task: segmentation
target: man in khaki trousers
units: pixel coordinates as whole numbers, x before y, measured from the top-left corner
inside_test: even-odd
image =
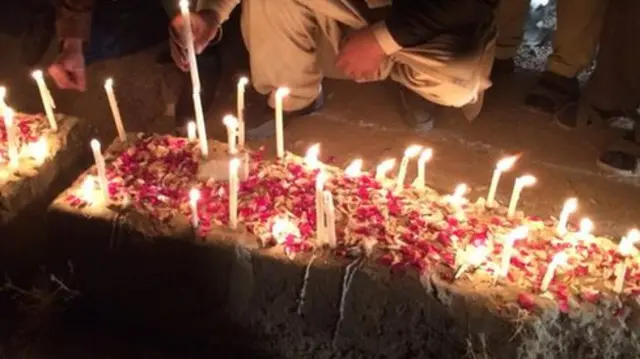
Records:
[[[597,48],[604,18],[609,0],[557,0],[557,22],[553,40],[553,53],[548,57],[547,69],[542,75],[537,86],[525,99],[526,104],[533,108],[546,113],[554,113],[561,109],[565,104],[578,98],[579,94],[579,86],[576,76],[591,64]],[[501,0],[497,15],[499,31],[497,42],[495,72],[511,72],[514,68],[513,59],[523,38],[524,26],[531,0]]]

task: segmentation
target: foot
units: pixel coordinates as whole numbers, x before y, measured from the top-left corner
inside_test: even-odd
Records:
[[[515,62],[513,58],[506,59],[495,59],[493,65],[490,77],[492,81],[502,77],[512,74],[515,70]]]
[[[402,85],[399,85],[399,99],[402,117],[406,125],[418,132],[425,133],[433,129],[436,117],[442,107],[442,106],[429,101]]]
[[[201,84],[201,99],[203,111],[205,115],[215,100],[218,86],[221,78],[222,72],[221,59],[217,46],[206,50],[199,56],[198,67],[199,76]],[[181,89],[177,101],[175,109],[175,124],[177,133],[181,135],[185,135],[188,122],[195,120],[195,111],[193,101],[193,96],[191,79],[189,73],[185,73],[180,77],[181,85]]]
[[[524,101],[527,106],[535,111],[547,114],[555,114],[569,103],[579,100],[579,84],[577,78],[569,78],[547,71],[545,71],[541,76],[536,87],[526,97]]]
[[[636,128],[634,131],[630,131],[631,135],[627,134],[622,140],[612,145],[600,154],[597,162],[600,167],[608,171],[621,176],[640,176],[640,129]]]
[[[271,137],[275,135],[275,122],[274,109],[267,105],[267,97],[256,93],[248,93],[244,116],[245,122],[245,133],[248,140],[257,140]],[[294,120],[301,117],[309,115],[319,110],[324,105],[324,96],[321,91],[317,98],[309,105],[301,109],[283,113],[283,126],[286,127]]]

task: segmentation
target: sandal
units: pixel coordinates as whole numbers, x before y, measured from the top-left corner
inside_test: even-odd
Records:
[[[524,101],[526,106],[535,111],[547,114],[554,114],[561,110],[567,103],[577,101],[579,97],[579,84],[577,78],[569,78],[558,75],[546,70],[541,76],[535,88],[526,96]]]
[[[605,170],[614,173],[618,175],[627,177],[634,176],[640,176],[640,141],[636,141],[630,142],[626,141],[622,141],[615,144],[601,154],[597,162],[600,167]],[[640,131],[636,130],[634,135],[640,137]]]
[[[571,102],[565,105],[561,110],[554,114],[554,120],[559,126],[567,130],[572,130],[586,128],[595,125],[601,125],[608,124],[612,120],[621,117],[629,117],[635,119],[639,116],[633,111],[625,111],[621,110],[617,111],[606,111],[595,108],[584,101],[579,101],[577,102]]]

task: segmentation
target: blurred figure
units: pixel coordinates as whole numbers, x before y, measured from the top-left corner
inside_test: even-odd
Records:
[[[25,7],[26,25],[22,35],[21,48],[21,57],[24,64],[31,67],[39,63],[49,48],[54,36],[55,9],[53,4],[53,0],[25,0],[20,3]]]
[[[525,99],[525,104],[531,108],[547,114],[554,114],[569,102],[574,101],[579,97],[579,84],[576,76],[591,64],[597,48],[603,20],[609,0],[557,0],[556,12],[557,16],[556,27],[553,38],[553,52],[547,59],[547,70],[543,72],[536,86]],[[531,0],[501,0],[497,15],[499,32],[497,41],[496,58],[493,74],[499,76],[513,72],[515,68],[514,58],[523,38],[524,26]]]
[[[602,153],[598,162],[603,168],[625,176],[640,176],[640,128],[637,109],[640,105],[640,49],[637,38],[640,33],[640,0],[616,0],[610,2],[600,40],[600,47],[596,60],[597,66],[586,85],[581,100],[570,104],[557,114],[556,119],[559,125],[566,129],[574,129],[599,124],[605,124],[611,119],[621,117],[629,117],[635,120],[635,128],[624,136],[619,142],[615,143]]]

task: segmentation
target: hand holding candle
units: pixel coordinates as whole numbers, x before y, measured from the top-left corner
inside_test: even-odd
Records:
[[[522,191],[525,187],[534,185],[537,181],[536,178],[530,175],[525,175],[516,179],[510,201],[507,214],[507,218],[512,218],[515,214],[518,202]]]
[[[190,190],[189,195],[189,201],[191,210],[192,218],[191,216],[192,224],[192,225],[194,229],[199,227],[199,225],[198,201],[199,201],[201,196],[199,190],[195,188],[194,188]]]
[[[564,236],[567,232],[567,227],[569,216],[576,211],[577,207],[577,198],[569,198],[565,203],[562,210],[557,224],[556,231],[559,235]]]
[[[284,158],[284,118],[283,120],[284,113],[283,104],[284,98],[290,94],[290,90],[287,88],[278,88],[275,94],[275,114],[276,136],[277,156],[280,160]]]
[[[377,165],[375,179],[380,182],[384,181],[387,177],[386,178],[387,173],[395,166],[396,159],[388,159]]]
[[[403,189],[407,171],[407,168],[410,160],[416,157],[420,152],[423,146],[416,145],[412,145],[407,148],[404,153],[401,163],[396,181],[396,185],[395,192],[398,193]]]
[[[514,244],[516,240],[522,239],[528,237],[529,228],[526,226],[522,226],[517,228],[511,232],[507,235],[504,242],[504,246],[502,252],[502,263],[499,275],[503,277],[507,276],[511,260],[513,253]]]
[[[487,198],[487,207],[493,207],[495,204],[495,197],[497,190],[499,181],[502,173],[507,171],[513,167],[518,158],[517,156],[513,156],[502,159],[498,162],[494,171],[493,174]]]
[[[39,90],[45,113],[51,128],[55,133],[58,129],[58,125],[54,116],[53,109],[55,108],[55,104],[51,95],[48,89],[44,80],[42,71],[37,70],[32,73],[32,77],[35,79]]]
[[[237,117],[239,125],[238,130],[238,142],[240,149],[244,149],[246,137],[245,132],[245,120],[244,116],[245,102],[245,95],[246,87],[249,81],[247,77],[241,77],[237,84]]]
[[[237,229],[238,223],[238,201],[239,181],[238,172],[240,165],[240,159],[234,158],[230,161],[229,168],[229,224],[232,229]]]
[[[555,274],[557,267],[561,265],[565,265],[567,263],[568,257],[565,252],[557,252],[554,256],[551,262],[548,267],[544,277],[540,288],[542,292],[546,292],[550,284]]]
[[[418,160],[417,171],[417,176],[414,181],[413,186],[417,189],[424,189],[426,185],[426,168],[427,164],[431,159],[433,155],[433,151],[430,147],[422,151]]]
[[[363,160],[361,159],[356,159],[350,163],[345,170],[345,176],[351,178],[355,178],[360,176],[363,164]]]
[[[237,134],[239,124],[237,119],[231,115],[227,115],[223,118],[223,122],[227,130],[228,140],[228,150],[230,155],[235,155],[237,152]]]
[[[121,117],[119,109],[115,96],[113,89],[113,80],[109,77],[105,82],[104,86],[112,113],[115,123],[119,138],[122,142],[126,141],[126,134]]]
[[[98,175],[99,185],[100,183],[100,189],[103,195],[105,201],[109,199],[108,192],[108,183],[106,175],[106,167],[104,158],[101,152],[101,146],[99,141],[93,138],[90,143],[92,149]]]

